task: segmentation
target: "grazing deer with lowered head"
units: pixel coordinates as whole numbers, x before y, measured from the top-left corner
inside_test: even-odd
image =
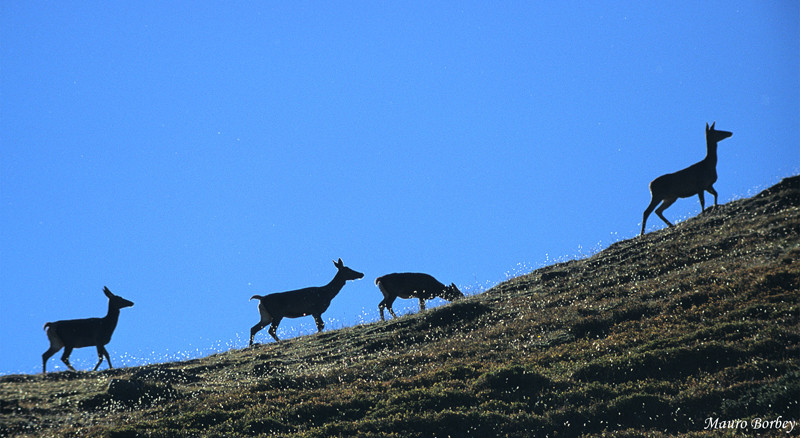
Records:
[[[459,291],[454,282],[449,286],[444,285],[430,275],[421,273],[395,273],[378,277],[375,282],[385,298],[379,303],[380,319],[384,321],[384,308],[388,309],[393,318],[397,317],[391,306],[396,298],[418,298],[421,311],[425,310],[425,300],[440,297],[446,300],[451,301],[464,297],[463,293]]]
[[[104,346],[109,343],[118,321],[121,308],[132,307],[134,303],[111,293],[108,288],[104,286],[104,292],[109,300],[108,312],[105,317],[68,320],[49,322],[44,325],[50,344],[49,349],[42,355],[43,363],[43,373],[46,373],[46,361],[63,347],[64,351],[61,359],[71,371],[76,371],[69,362],[69,357],[73,349],[92,346],[96,346],[99,360],[93,370],[97,370],[105,355],[109,368],[113,368],[109,355]]]
[[[319,287],[312,287],[285,292],[268,294],[264,296],[254,295],[250,299],[259,299],[260,303],[258,307],[261,318],[260,322],[252,327],[249,345],[253,346],[253,339],[256,333],[271,323],[268,332],[276,341],[280,341],[276,334],[277,327],[283,318],[296,318],[311,315],[315,321],[319,332],[323,331],[324,325],[321,316],[328,308],[332,300],[340,291],[348,280],[354,280],[363,278],[364,274],[344,266],[341,259],[333,262],[338,271],[334,277],[327,285]]]
[[[714,195],[714,205],[717,206],[717,193],[713,186],[717,179],[716,167],[717,161],[717,142],[732,136],[732,132],[715,130],[715,122],[710,127],[706,124],[707,155],[703,160],[689,167],[677,172],[663,175],[655,179],[650,183],[651,201],[644,213],[642,227],[640,235],[644,235],[647,218],[656,206],[663,201],[660,207],[654,211],[669,227],[674,226],[663,215],[663,211],[670,206],[679,198],[685,198],[698,195],[701,206],[701,212],[705,210],[704,201],[704,190]]]

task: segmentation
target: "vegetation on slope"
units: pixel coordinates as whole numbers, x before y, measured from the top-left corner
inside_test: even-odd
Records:
[[[575,436],[613,433],[619,436],[661,435],[718,436],[719,430],[706,430],[707,420],[800,419],[799,315],[800,249],[800,177],[790,178],[750,199],[731,202],[671,228],[615,244],[590,258],[550,266],[502,283],[484,293],[414,315],[237,350],[189,361],[88,373],[0,376],[0,435],[161,436],[247,436],[260,435],[324,437],[344,435],[373,436]]]

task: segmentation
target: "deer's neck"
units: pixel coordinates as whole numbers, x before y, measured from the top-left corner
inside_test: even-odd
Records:
[[[325,294],[328,299],[331,300],[338,294],[345,284],[346,280],[340,276],[337,272],[337,274],[328,284],[324,286]]]
[[[717,142],[707,138],[707,154],[704,160],[713,166],[716,166],[717,160]]]
[[[109,305],[108,313],[103,319],[103,327],[112,332],[115,328],[117,324],[120,313],[120,309],[110,306]]]

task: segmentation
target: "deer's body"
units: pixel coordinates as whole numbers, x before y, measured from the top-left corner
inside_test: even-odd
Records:
[[[420,310],[425,310],[425,300],[440,297],[449,301],[455,300],[464,296],[458,289],[453,282],[450,286],[446,286],[428,274],[418,273],[395,273],[378,277],[375,282],[385,298],[379,304],[379,309],[382,321],[384,318],[384,308],[388,309],[389,313],[395,318],[398,317],[392,309],[392,305],[396,298],[416,298],[419,300]]]
[[[46,363],[48,359],[62,348],[65,348],[61,359],[71,371],[75,371],[68,360],[73,349],[92,346],[96,346],[99,360],[93,370],[97,370],[105,357],[109,364],[109,368],[113,368],[109,355],[104,346],[109,343],[117,324],[121,308],[133,306],[132,302],[111,293],[108,288],[104,288],[104,293],[109,299],[108,313],[105,317],[68,320],[49,322],[44,325],[50,344],[49,349],[42,355],[43,361],[43,373],[46,373]]]
[[[670,206],[679,198],[686,198],[697,195],[701,205],[701,211],[705,210],[704,192],[707,191],[714,196],[714,203],[716,207],[718,195],[713,185],[717,180],[716,166],[717,162],[717,142],[732,136],[731,132],[715,130],[713,123],[710,128],[707,123],[706,128],[707,154],[703,160],[677,172],[663,175],[655,179],[650,183],[651,201],[643,215],[642,229],[640,235],[644,235],[647,218],[654,211],[669,227],[674,225],[663,216],[663,211]]]
[[[292,291],[269,294],[264,296],[254,295],[250,299],[259,299],[258,309],[262,320],[252,327],[249,345],[253,346],[253,339],[256,333],[271,323],[269,333],[276,341],[280,341],[276,333],[278,325],[283,318],[295,318],[312,315],[315,320],[319,333],[325,328],[321,316],[328,308],[332,300],[340,291],[348,280],[361,279],[364,275],[345,266],[340,258],[334,265],[338,268],[337,274],[327,285],[319,287],[311,287]]]

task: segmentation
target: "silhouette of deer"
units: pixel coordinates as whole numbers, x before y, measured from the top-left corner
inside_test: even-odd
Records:
[[[451,301],[464,297],[463,293],[459,291],[453,282],[449,287],[443,284],[430,275],[421,273],[394,273],[378,277],[375,282],[385,298],[379,303],[380,319],[384,321],[384,308],[388,309],[393,318],[397,317],[391,306],[396,298],[418,298],[421,311],[425,310],[425,300],[440,297],[446,300]]]
[[[92,371],[96,371],[102,362],[105,355],[109,368],[113,368],[109,354],[104,346],[109,343],[118,321],[121,308],[130,307],[135,303],[111,293],[108,288],[104,286],[104,293],[109,299],[108,311],[105,317],[67,320],[63,320],[44,324],[50,344],[49,349],[42,355],[43,363],[43,373],[46,373],[46,364],[48,359],[63,347],[64,351],[61,359],[71,371],[76,371],[69,362],[69,357],[73,349],[92,346],[96,346],[99,360]]]
[[[663,201],[663,203],[654,212],[670,227],[674,226],[663,215],[664,210],[670,206],[679,198],[687,198],[697,194],[701,205],[701,212],[705,212],[704,190],[714,195],[714,205],[717,206],[717,199],[718,195],[713,185],[717,180],[716,166],[717,162],[717,142],[732,136],[732,132],[715,130],[715,121],[710,127],[706,124],[707,155],[703,160],[677,172],[663,175],[655,179],[650,183],[651,201],[643,215],[642,229],[640,235],[644,235],[647,218],[656,206]]]
[[[348,280],[354,280],[363,278],[364,274],[345,267],[340,257],[338,261],[333,262],[337,269],[337,273],[327,285],[319,287],[312,287],[285,292],[274,293],[263,296],[253,295],[249,300],[260,299],[258,308],[261,318],[260,322],[252,327],[249,345],[253,346],[253,339],[256,333],[271,323],[268,332],[276,341],[280,341],[276,334],[278,325],[283,318],[296,318],[311,315],[315,321],[319,332],[323,331],[324,325],[321,316],[328,308],[332,300],[340,291]]]

